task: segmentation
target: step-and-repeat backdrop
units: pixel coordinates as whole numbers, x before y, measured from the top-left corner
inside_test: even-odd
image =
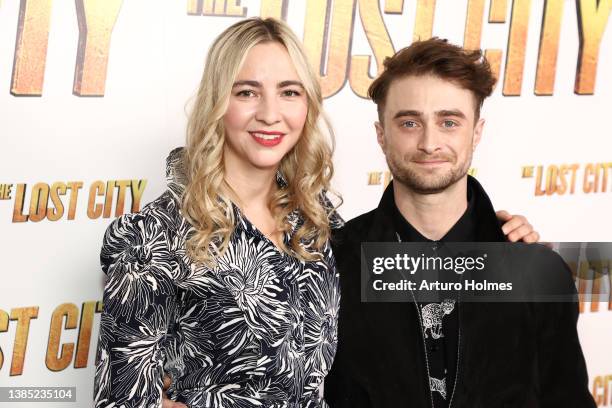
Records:
[[[99,250],[104,230],[114,217],[140,209],[165,189],[164,164],[167,152],[184,143],[186,118],[201,75],[205,54],[213,38],[227,26],[248,16],[273,16],[285,19],[303,40],[324,90],[326,113],[331,117],[337,136],[335,187],[345,198],[340,213],[348,219],[376,206],[390,174],[374,137],[375,105],[365,98],[368,86],[381,68],[384,57],[420,38],[439,36],[469,48],[484,48],[499,79],[494,95],[484,104],[485,132],[471,169],[488,191],[496,207],[525,215],[547,241],[612,241],[612,30],[609,25],[612,0],[75,0],[0,0],[0,386],[77,386],[77,402],[56,407],[90,406],[104,275],[99,268]],[[582,302],[579,330],[589,370],[591,390],[600,406],[612,408],[612,303],[607,293],[594,301]],[[611,260],[603,260],[598,267],[605,272]]]

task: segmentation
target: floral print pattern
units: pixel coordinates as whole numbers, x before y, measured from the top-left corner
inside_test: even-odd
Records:
[[[172,375],[173,384],[168,391],[169,396],[192,407],[223,408],[267,407],[271,408],[324,407],[319,391],[324,377],[330,369],[336,349],[339,300],[339,280],[329,242],[323,249],[321,261],[304,262],[280,251],[234,207],[236,226],[228,249],[213,268],[192,262],[186,254],[184,243],[192,228],[181,214],[179,200],[185,180],[181,172],[181,149],[176,149],[169,155],[167,168],[168,190],[137,213],[124,215],[113,221],[106,231],[101,252],[102,269],[107,276],[97,353],[94,398],[96,407],[160,407],[161,403],[163,372]],[[295,227],[301,222],[299,211],[293,211],[288,221]],[[333,213],[329,219],[333,229],[342,226],[342,219]],[[322,202],[327,208],[331,205],[323,193]],[[288,242],[291,232],[283,237]]]

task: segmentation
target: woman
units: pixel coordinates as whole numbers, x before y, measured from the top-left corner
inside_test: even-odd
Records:
[[[330,229],[343,224],[322,192],[328,190],[333,171],[330,147],[318,122],[321,117],[321,92],[297,37],[281,22],[249,18],[229,28],[219,36],[210,48],[195,105],[188,124],[187,149],[173,151],[168,161],[169,190],[138,213],[125,215],[114,221],[106,232],[101,257],[103,269],[107,275],[97,362],[95,394],[96,405],[158,406],[161,399],[163,369],[170,373],[175,382],[170,394],[191,407],[292,406],[321,406],[318,388],[331,365],[335,351],[339,295],[338,278],[329,244]]]
[[[344,224],[325,195],[333,173],[330,147],[324,133],[332,134],[321,111],[322,98],[320,88],[297,38],[284,23],[274,20],[246,19],[228,28],[214,41],[209,52],[195,105],[189,121],[186,149],[175,149],[168,158],[167,175],[170,189],[136,214],[126,214],[112,222],[105,235],[101,256],[103,271],[108,274],[96,364],[95,398],[97,407],[116,406],[142,407],[159,406],[162,398],[162,376],[165,371],[174,379],[168,395],[190,407],[324,407],[319,388],[332,363],[336,348],[339,283],[329,242],[331,230]]]

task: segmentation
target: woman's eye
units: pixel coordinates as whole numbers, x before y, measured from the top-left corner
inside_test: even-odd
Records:
[[[285,90],[284,92],[283,90],[283,95],[286,96],[292,97],[296,96],[300,96],[300,93],[298,91],[294,90]]]
[[[242,90],[237,93],[237,96],[246,97],[250,97],[255,96],[255,93],[251,90]]]

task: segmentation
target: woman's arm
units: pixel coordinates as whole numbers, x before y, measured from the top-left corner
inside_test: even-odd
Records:
[[[102,270],[108,275],[103,297],[104,302],[96,360],[94,398],[96,407],[121,406],[140,407],[161,406],[162,377],[164,354],[163,343],[169,324],[173,321],[176,305],[175,299],[176,293],[172,278],[176,266],[168,249],[167,234],[153,206],[141,213],[125,215],[115,220],[106,231],[101,253]]]

